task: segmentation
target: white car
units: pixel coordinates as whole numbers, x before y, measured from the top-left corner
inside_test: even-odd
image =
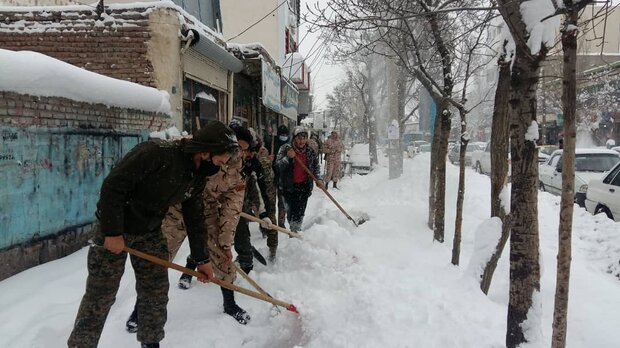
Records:
[[[406,147],[407,154],[410,159],[421,152],[421,148],[419,148],[423,145],[430,145],[430,143],[426,141],[413,141],[411,144]]]
[[[575,184],[574,182],[575,201],[579,206],[584,207],[588,182],[591,180],[602,178],[604,172],[609,171],[616,163],[620,162],[620,154],[612,150],[600,149],[576,149],[575,158]],[[550,158],[539,166],[539,186],[542,191],[546,191],[556,195],[560,195],[562,191],[562,150],[557,150],[552,153]]]
[[[371,161],[369,153],[369,144],[354,144],[351,149],[347,152],[346,157],[351,167],[350,173],[354,174],[360,174],[362,175],[367,174],[372,170]]]
[[[486,147],[480,150],[474,150],[471,155],[471,162],[472,166],[476,172],[483,174],[491,174],[491,142],[486,143]],[[506,153],[506,158],[508,162],[508,172],[507,174],[510,179],[511,174],[510,157],[510,153]]]
[[[592,214],[605,213],[611,220],[620,221],[620,161],[610,172],[600,179],[591,180],[588,185],[585,202],[586,210]]]

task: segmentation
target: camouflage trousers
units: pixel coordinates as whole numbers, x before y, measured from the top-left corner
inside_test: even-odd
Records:
[[[324,182],[327,184],[331,181],[335,182],[339,182],[338,181],[340,177],[341,166],[341,162],[339,158],[333,157],[335,155],[331,155],[327,161],[326,162],[326,173],[324,178]]]
[[[280,213],[278,213],[278,220],[276,220],[276,203],[277,193],[274,186],[274,189],[267,192],[270,200],[270,207],[265,207],[267,211],[271,212],[268,216],[272,223],[277,225],[280,220]],[[278,242],[278,232],[275,230],[271,230],[260,226],[261,231],[267,235],[267,246],[273,251],[277,250]],[[284,213],[282,210],[282,222],[284,222]]]
[[[284,198],[282,191],[282,190],[278,189],[277,194],[278,216],[277,225],[285,228],[286,212],[286,208]]]
[[[163,233],[167,240],[168,248],[170,252],[169,259],[171,262],[175,258],[177,253],[185,239],[187,235],[183,219],[182,218],[177,218],[172,214],[167,214],[162,224]],[[208,243],[209,257],[211,261],[215,277],[221,280],[233,283],[236,278],[236,272],[231,263],[225,263],[218,253],[219,250],[215,250],[217,243],[217,236],[209,234],[208,239]],[[191,260],[191,255],[187,258]],[[175,209],[173,207],[169,209]]]
[[[68,340],[68,346],[83,348],[97,347],[101,333],[110,309],[115,300],[121,278],[124,272],[127,254],[123,252],[119,254],[112,253],[102,247],[104,239],[97,226],[93,240],[97,246],[90,246],[87,259],[88,275],[85,293],[82,299],[76,318],[73,330]],[[138,299],[138,318],[140,325],[137,334],[137,340],[146,343],[153,343],[160,342],[164,337],[164,328],[167,318],[168,290],[169,286],[167,269],[158,265],[131,255],[130,260],[135,273]],[[139,235],[124,235],[125,244],[130,247],[164,259],[168,259],[168,251],[166,242],[160,230],[158,229],[147,234]]]

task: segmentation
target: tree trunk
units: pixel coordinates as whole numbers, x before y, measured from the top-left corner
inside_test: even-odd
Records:
[[[510,233],[510,225],[506,218],[506,211],[502,208],[500,194],[506,184],[508,168],[507,154],[509,150],[509,134],[510,126],[508,101],[510,90],[510,63],[499,62],[499,75],[495,94],[494,107],[492,122],[491,145],[491,216],[498,216],[502,221],[502,232],[495,250],[485,268],[481,277],[481,289],[483,293],[488,294],[493,275]]]
[[[453,240],[452,257],[451,263],[454,265],[459,265],[462,221],[463,217],[463,205],[465,186],[465,159],[466,151],[469,140],[469,138],[465,137],[467,125],[466,120],[466,114],[463,110],[459,110],[461,118],[461,130],[459,160],[459,178],[456,209],[455,228],[454,236]]]
[[[517,45],[511,75],[510,111],[511,127],[511,155],[512,173],[511,212],[512,220],[510,240],[510,284],[507,323],[506,347],[514,348],[528,341],[524,334],[523,324],[528,318],[529,311],[537,304],[533,303],[534,293],[540,290],[539,244],[537,191],[538,173],[538,159],[535,141],[526,139],[528,130],[536,120],[536,88],[538,83],[540,62],[544,59],[544,52],[537,56],[532,57],[527,46]]]
[[[438,155],[438,142],[439,136],[442,130],[440,108],[438,107],[437,109],[433,126],[433,130],[431,142],[430,176],[429,179],[429,212],[427,225],[431,230],[435,231],[435,216],[436,198],[437,166],[436,166]],[[435,98],[433,101],[438,104]]]
[[[562,46],[564,54],[563,69],[563,93],[562,98],[564,118],[564,134],[562,162],[562,186],[557,265],[557,274],[553,321],[552,348],[563,348],[566,344],[567,315],[571,258],[571,246],[574,199],[574,173],[576,129],[575,125],[576,103],[576,63],[578,10],[570,9],[567,15],[565,27],[562,33]],[[570,24],[574,28],[567,28]]]
[[[378,164],[377,151],[377,138],[376,131],[377,127],[376,114],[375,112],[376,108],[373,101],[373,99],[369,92],[369,97],[366,104],[367,106],[365,111],[368,118],[368,135],[370,162],[371,166],[374,166]],[[370,90],[370,84],[372,80],[371,75],[372,69],[366,63],[368,78],[367,76],[368,86],[368,90]]]
[[[405,111],[407,84],[407,71],[403,67],[401,62],[397,62],[397,71],[398,75],[397,86],[397,99],[398,107],[397,112],[398,116],[397,119],[399,123],[399,140],[397,148],[398,152],[397,161],[398,159],[398,176],[402,175],[404,162],[403,153],[404,152],[403,145],[402,136],[404,132],[405,128]]]
[[[438,134],[436,133],[433,138],[432,153],[436,156],[435,159],[431,158],[431,165],[435,170],[434,176],[430,180],[434,180],[434,227],[434,240],[442,243],[444,242],[445,222],[445,189],[446,167],[447,144],[451,126],[451,113],[449,110],[450,105],[448,99],[444,98],[438,104],[436,119],[438,121],[440,130]]]

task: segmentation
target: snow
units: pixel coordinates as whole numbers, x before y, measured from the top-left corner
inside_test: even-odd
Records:
[[[11,51],[0,48],[0,90],[42,97],[62,97],[83,102],[104,104],[110,107],[118,107],[170,114],[171,110],[168,92],[94,73],[39,53],[27,51]]]
[[[495,250],[501,236],[502,228],[502,221],[497,217],[492,217],[481,222],[474,232],[474,242],[473,251],[465,273],[474,279],[480,279],[485,267]]]
[[[542,46],[551,47],[559,31],[561,16],[555,16],[542,21],[542,19],[552,15],[555,11],[553,4],[550,0],[531,0],[525,1],[521,4],[521,13],[524,22],[530,35],[527,43],[530,50],[533,55],[538,54]]]
[[[147,14],[156,9],[164,9],[168,8],[177,11],[180,15],[179,19],[181,23],[185,24],[198,31],[201,35],[206,37],[215,42],[224,43],[224,39],[221,33],[217,32],[201,22],[195,17],[188,13],[181,7],[170,0],[162,0],[160,1],[152,1],[110,4],[106,3],[105,7],[112,10],[123,10],[127,14],[140,13],[135,11],[127,11],[130,10],[140,10],[147,9],[143,14]],[[65,13],[85,11],[94,11],[96,6],[88,5],[72,5],[60,6],[49,5],[45,6],[2,6],[2,12],[28,12],[28,16],[32,16],[34,12],[39,12],[47,16],[49,12],[60,12]],[[24,29],[30,32],[50,32],[49,28],[60,27],[64,28],[66,27],[63,23],[45,24],[46,25],[35,24]],[[107,17],[105,21],[108,22],[113,21],[115,25],[128,26],[136,26],[127,23],[123,20],[112,17],[104,13],[101,17]],[[20,27],[17,24],[21,21],[9,25],[10,28]],[[184,18],[189,19],[193,24],[187,23]],[[90,26],[91,19],[87,20]]]
[[[509,281],[508,244],[499,262],[488,297],[481,293],[477,279],[468,269],[480,264],[482,245],[491,246],[499,231],[499,223],[490,219],[490,180],[467,167],[461,258],[462,267],[450,264],[459,167],[448,164],[446,183],[446,243],[432,242],[432,232],[426,227],[430,154],[421,154],[405,161],[404,176],[388,181],[387,158],[380,155],[377,170],[365,176],[345,177],[339,184],[341,190],[329,191],[354,219],[367,212],[369,220],[356,229],[318,189],[311,196],[303,228],[304,240],[290,239],[281,234],[277,264],[266,266],[256,263],[251,276],[274,297],[296,305],[300,315],[283,310],[279,315],[272,312],[271,305],[237,294],[237,302],[253,316],[248,326],[241,326],[222,312],[220,290],[215,286],[194,283],[190,290],[176,288],[179,272],[169,271],[171,285],[165,338],[161,345],[167,347],[473,347],[504,347]],[[568,348],[620,347],[617,329],[620,324],[620,281],[616,277],[620,255],[620,237],[617,224],[603,216],[595,216],[575,207],[567,341]],[[0,282],[0,347],[65,347],[85,287],[87,247],[69,256],[31,269]],[[550,347],[551,337],[560,197],[541,192],[538,200],[542,275],[540,293],[535,296],[535,311],[528,316],[527,331],[541,335],[527,347]],[[129,261],[115,303],[110,312],[99,347],[137,347],[135,334],[126,333],[123,326],[135,302],[134,276]],[[253,223],[253,244],[266,256],[268,247]],[[189,249],[185,243],[175,260],[183,264]],[[239,279],[236,284],[250,288],[245,281]]]
[[[539,131],[538,124],[536,121],[532,121],[526,132],[525,136],[525,140],[536,142],[539,138]]]
[[[176,127],[177,126],[173,126],[163,131],[154,131],[149,134],[149,138],[152,139],[160,139],[164,140],[169,139],[174,139],[179,138],[188,134],[186,131],[180,132],[179,131]]]
[[[195,95],[195,97],[194,100],[198,98],[202,99],[215,103],[217,103],[217,101],[213,95],[212,94],[202,91]]]

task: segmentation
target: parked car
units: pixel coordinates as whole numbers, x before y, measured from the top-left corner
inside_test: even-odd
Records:
[[[421,144],[419,147],[419,153],[430,153],[432,149],[432,145],[429,143],[425,144]]]
[[[484,151],[486,148],[488,144],[488,142],[485,142],[480,141],[476,142],[471,142],[467,145],[470,146],[475,150],[479,150]]]
[[[620,154],[612,150],[600,149],[576,149],[575,160],[575,184],[574,188],[575,196],[575,202],[581,207],[585,207],[586,192],[588,188],[588,182],[594,179],[598,179],[602,177],[603,173],[608,171],[620,161]],[[562,191],[562,150],[556,150],[546,162],[540,165],[539,170],[539,185],[541,190],[560,195]]]
[[[455,164],[459,163],[460,155],[460,145],[456,145],[452,147],[448,153],[448,157],[449,161],[453,164]],[[466,149],[465,158],[465,165],[468,166],[472,164],[471,158],[472,154],[478,147],[474,145],[475,146],[472,146],[468,145]]]
[[[554,145],[542,145],[538,147],[539,151],[538,156],[538,161],[539,163],[543,163],[547,161],[550,157],[553,152],[558,149],[558,146]]]
[[[369,152],[369,144],[354,144],[345,156],[351,167],[350,169],[350,173],[355,174],[362,174],[360,175],[368,174],[372,169],[370,157]]]
[[[406,148],[407,154],[409,158],[411,158],[416,154],[420,153],[421,151],[420,146],[425,145],[431,145],[426,141],[412,141]]]
[[[483,150],[476,150],[472,152],[471,156],[472,166],[478,173],[485,174],[490,174],[491,170],[491,144],[492,143],[488,142]],[[509,164],[508,171],[508,178],[511,174],[510,161],[510,153],[506,153],[506,158]]]
[[[616,221],[620,221],[620,162],[605,175],[598,179],[591,180],[588,184],[586,195],[585,204],[586,210],[594,215],[601,213],[605,213],[607,217]]]
[[[614,146],[616,147],[612,147],[611,150],[613,150],[619,153],[620,153],[620,146]]]

